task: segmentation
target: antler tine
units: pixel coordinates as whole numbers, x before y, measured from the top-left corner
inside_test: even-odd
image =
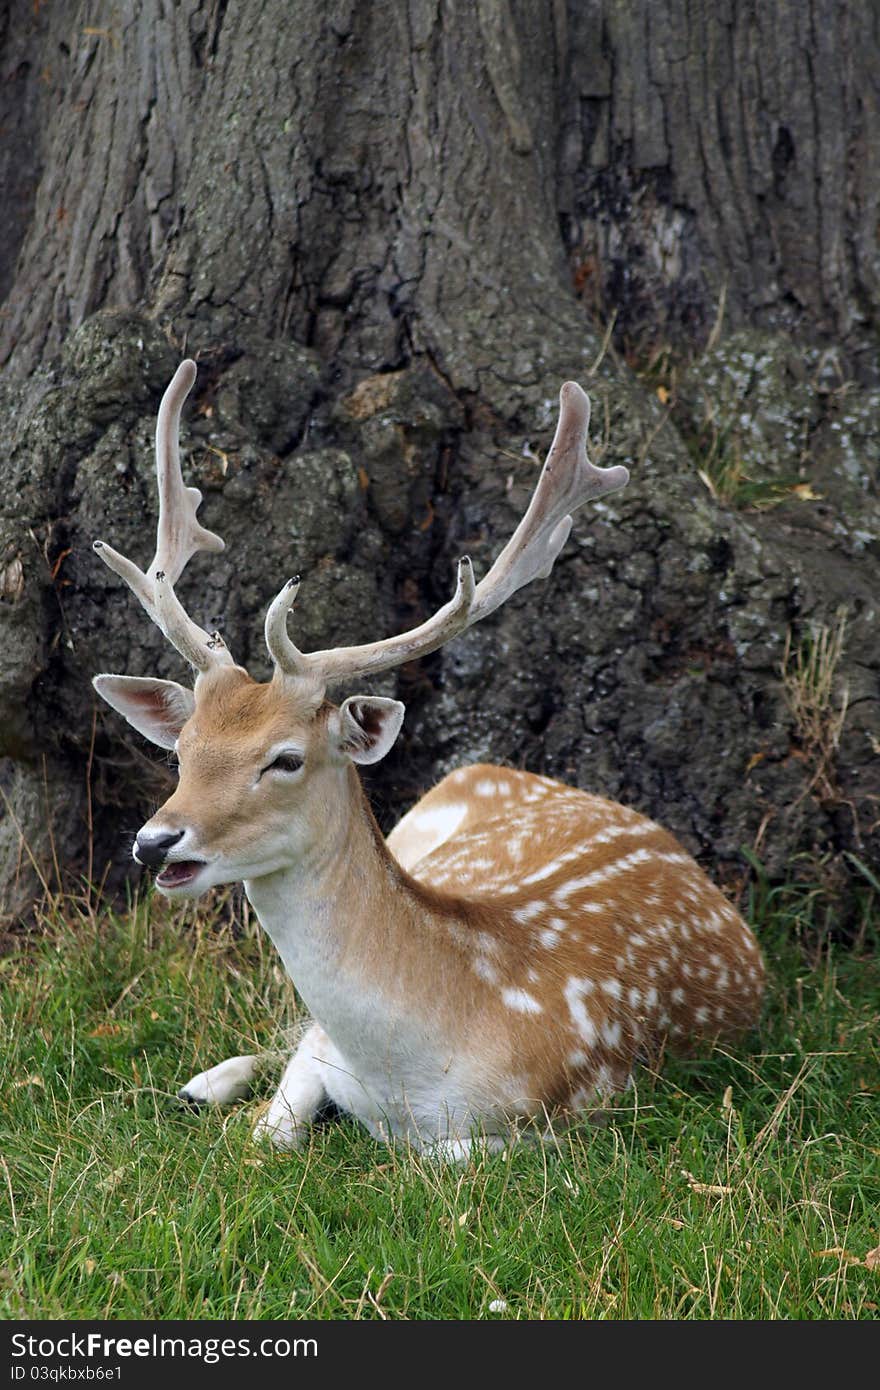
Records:
[[[331,649],[305,654],[296,648],[286,632],[286,618],[299,586],[299,579],[289,581],[270,607],[266,622],[266,638],[270,653],[284,675],[314,680],[324,686],[346,679],[353,679],[387,670],[438,649],[469,625],[469,615],[475,591],[473,571],[469,557],[463,557],[458,563],[457,583],[453,597],[426,622],[404,634],[361,646]]]
[[[232,658],[219,634],[209,635],[187,615],[173,588],[189,560],[199,549],[215,553],[224,549],[223,539],[200,525],[195,514],[203,498],[198,489],[184,485],[179,458],[179,430],[182,407],[196,378],[196,364],[188,359],[181,363],[162,397],[156,429],[156,466],[159,497],[159,515],[156,552],[146,572],[103,541],[94,541],[94,547],[103,560],[130,587],[152,620],[160,627],[166,637],[195,669],[203,672],[218,664],[232,664]]]
[[[472,623],[479,621],[504,603],[513,593],[536,578],[547,578],[572,528],[572,513],[586,503],[624,487],[629,482],[629,472],[622,464],[606,469],[597,468],[589,459],[586,451],[590,412],[589,398],[577,383],[569,381],[560,389],[560,412],[555,436],[527,511],[507,545],[477,587],[471,618]]]
[[[310,674],[307,660],[291,640],[287,631],[287,616],[293,605],[300,587],[300,576],[295,576],[286,583],[267,610],[264,629],[266,645],[278,669],[285,675],[305,678]]]
[[[161,401],[156,428],[156,463],[159,494],[159,517],[156,555],[150,568],[152,572],[163,571],[171,585],[175,584],[189,560],[199,549],[218,554],[226,546],[221,537],[201,526],[196,515],[203,496],[197,488],[187,487],[183,482],[179,452],[179,432],[182,407],[196,379],[196,363],[187,358],[179,366]]]
[[[481,582],[475,588],[470,559],[460,561],[455,596],[430,619],[409,632],[371,644],[304,654],[295,647],[287,634],[286,621],[300,583],[291,579],[272,604],[266,618],[266,642],[281,674],[297,679],[309,678],[323,685],[381,672],[432,652],[496,609],[517,590],[537,578],[547,578],[569,534],[574,510],[588,502],[625,486],[630,475],[623,465],[600,470],[588,460],[586,449],[591,404],[579,385],[570,381],[561,388],[559,421],[552,445],[528,509],[512,537]]]

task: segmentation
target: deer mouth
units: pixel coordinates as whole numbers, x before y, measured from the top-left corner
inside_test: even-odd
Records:
[[[204,861],[186,860],[181,860],[166,865],[158,874],[155,881],[158,887],[166,889],[182,887],[191,883],[204,866]]]

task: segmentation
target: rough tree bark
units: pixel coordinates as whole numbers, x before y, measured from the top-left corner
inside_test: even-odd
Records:
[[[873,346],[877,329],[878,11],[850,0],[730,4],[604,0],[536,5],[520,0],[270,0],[241,7],[214,0],[47,6],[12,0],[4,19],[0,122],[13,136],[0,155],[5,194],[0,215],[3,515],[0,519],[0,718],[7,813],[0,842],[0,878],[8,915],[24,911],[36,875],[127,873],[127,839],[165,775],[144,747],[95,709],[88,677],[97,669],[182,676],[177,659],[90,551],[97,534],[144,561],[154,512],[149,441],[159,395],[185,347],[202,365],[183,433],[187,474],[205,492],[204,521],[229,541],[219,563],[194,563],[182,596],[203,624],[221,626],[238,660],[263,673],[262,609],[290,571],[304,574],[296,631],[309,646],[363,640],[416,621],[448,594],[455,556],[465,548],[485,568],[524,505],[552,429],[559,383],[576,377],[594,397],[596,449],[633,469],[630,488],[582,519],[552,579],[395,682],[409,709],[405,741],[373,782],[383,817],[393,819],[438,773],[467,758],[511,760],[623,798],[662,820],[722,875],[741,870],[740,845],[754,845],[774,875],[876,854],[879,793],[877,599],[880,538]],[[828,727],[847,683],[850,706],[836,750],[824,764],[785,699],[779,670],[787,635],[806,641],[844,607],[849,621]],[[702,483],[697,469],[732,443],[747,481],[778,481],[781,504],[763,512]],[[693,364],[659,389],[643,365],[662,348]]]

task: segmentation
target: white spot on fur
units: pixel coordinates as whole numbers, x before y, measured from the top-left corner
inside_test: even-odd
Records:
[[[688,855],[673,852],[659,853],[655,850],[643,848],[634,851],[613,862],[579,878],[574,879],[557,889],[554,896],[556,901],[562,902],[574,893],[604,882],[646,862],[665,863],[682,863],[691,862]]]
[[[565,862],[565,855],[558,859],[554,859],[537,870],[526,876],[521,880],[522,886],[531,885],[534,883],[539,882],[556,874],[563,866]]]
[[[523,989],[512,987],[504,987],[501,992],[502,1001],[512,1010],[518,1012],[536,1014],[543,1012],[542,1006],[533,996]]]
[[[484,956],[477,956],[473,962],[473,968],[475,973],[482,979],[491,984],[496,984],[499,977],[497,967]]]
[[[575,893],[598,884],[652,858],[652,853],[646,849],[637,850],[622,858],[578,878],[572,879],[557,889],[554,895],[555,901],[562,903]]]
[[[545,911],[548,905],[541,901],[526,904],[514,910],[512,914],[514,920],[524,925]]]
[[[419,812],[412,820],[413,828],[422,833],[437,836],[439,840],[444,841],[454,832],[467,815],[468,807],[464,804],[456,802],[429,808]]]
[[[614,1081],[609,1068],[603,1064],[596,1073],[595,1082],[596,1091],[601,1094],[606,1095],[611,1093],[615,1090]]]
[[[657,831],[657,826],[650,822],[626,821],[606,826],[600,831],[590,837],[589,845],[606,844],[622,836],[633,836],[653,834]]]
[[[596,1028],[584,1002],[585,997],[594,991],[594,983],[591,979],[571,977],[564,988],[564,996],[574,1025],[580,1036],[587,1044],[592,1045],[596,1039]]]

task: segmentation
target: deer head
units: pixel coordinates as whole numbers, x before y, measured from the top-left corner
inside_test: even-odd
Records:
[[[183,361],[166,391],[158,414],[156,441],[159,514],[156,554],[145,572],[102,540],[94,543],[99,556],[127,583],[149,615],[196,673],[194,688],[159,679],[102,674],[93,678],[96,691],[147,739],[177,754],[180,781],[174,793],[139,832],[132,851],[137,862],[159,869],[156,886],[171,896],[196,896],[212,885],[265,876],[296,862],[306,869],[342,849],[346,832],[345,813],[356,765],[376,762],[390,750],[401,727],[405,707],[398,701],[366,695],[351,695],[338,708],[326,701],[326,690],[385,671],[432,652],[498,608],[513,593],[536,578],[547,578],[569,533],[576,508],[626,485],[629,472],[622,466],[599,470],[586,457],[589,399],[574,381],[562,385],[557,432],[529,506],[514,534],[481,582],[476,584],[469,558],[460,559],[454,595],[430,619],[408,632],[364,645],[302,653],[288,634],[288,618],[299,589],[299,578],[289,579],[267,610],[264,636],[275,667],[271,681],[258,684],[235,662],[220,634],[203,631],[185,612],[173,587],[196,551],[219,552],[225,543],[196,520],[202,494],[182,482],[178,443],[180,412],[197,375],[194,361]]]

